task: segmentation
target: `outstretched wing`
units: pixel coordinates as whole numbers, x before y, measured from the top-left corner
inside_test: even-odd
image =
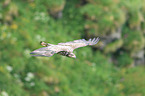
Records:
[[[53,50],[49,50],[48,47],[42,47],[44,48],[37,49],[33,51],[30,53],[32,57],[33,56],[43,56],[50,57],[54,55],[56,52],[57,54],[57,52]]]
[[[99,39],[99,37],[97,38],[89,39],[87,42],[85,39],[75,40],[70,42],[62,43],[58,43],[58,45],[69,46],[73,48],[74,49],[81,47],[83,47],[89,45],[94,45],[98,43]]]

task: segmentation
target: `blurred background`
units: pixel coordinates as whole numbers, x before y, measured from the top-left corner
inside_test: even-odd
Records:
[[[0,96],[145,96],[145,68],[144,64],[145,34],[145,0],[0,0]],[[34,50],[42,47],[40,41],[48,42],[54,44],[61,42],[66,42],[84,38],[87,39],[95,37],[100,37],[100,41],[97,45],[80,48],[74,51],[77,57],[77,59],[68,58],[60,55],[55,55],[52,57],[31,57],[29,53]]]

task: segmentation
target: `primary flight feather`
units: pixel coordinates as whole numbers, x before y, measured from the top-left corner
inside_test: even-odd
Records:
[[[55,53],[65,56],[73,58],[76,58],[75,53],[74,55],[73,50],[77,48],[82,47],[89,45],[94,45],[98,43],[99,39],[99,37],[97,38],[90,39],[87,41],[84,39],[76,40],[69,42],[63,43],[59,43],[56,45],[51,44],[43,42],[41,42],[41,46],[42,45],[47,47],[43,47],[39,49],[37,49],[30,53],[31,54],[33,55],[31,56],[43,56],[50,57],[54,55]]]

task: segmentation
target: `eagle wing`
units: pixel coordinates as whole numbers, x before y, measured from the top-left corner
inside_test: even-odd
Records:
[[[85,39],[75,40],[70,42],[62,43],[58,43],[58,45],[67,46],[69,46],[73,48],[74,49],[81,47],[83,47],[89,45],[94,45],[98,43],[99,39],[99,37],[97,38],[89,39],[87,42]]]
[[[53,49],[48,47],[43,47],[38,49],[37,49],[33,51],[30,53],[32,57],[33,56],[41,56],[50,57],[54,55],[54,54],[59,52],[60,51],[58,47],[58,50]]]

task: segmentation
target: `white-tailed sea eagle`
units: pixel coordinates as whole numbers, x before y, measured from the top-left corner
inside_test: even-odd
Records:
[[[84,39],[76,40],[69,42],[63,43],[59,43],[56,45],[51,44],[43,42],[41,42],[41,45],[46,46],[39,49],[37,49],[30,53],[32,56],[43,56],[50,57],[54,55],[55,53],[65,56],[73,58],[76,58],[75,53],[74,55],[73,50],[77,48],[82,47],[89,45],[94,45],[98,43],[99,39],[99,37],[97,38],[90,39],[87,41]]]

